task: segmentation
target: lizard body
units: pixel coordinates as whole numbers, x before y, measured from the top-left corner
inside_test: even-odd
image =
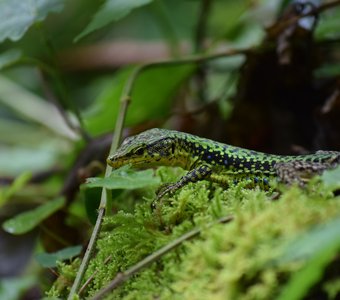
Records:
[[[142,169],[160,166],[177,166],[190,171],[177,182],[169,185],[159,193],[159,197],[176,190],[190,182],[196,182],[204,179],[223,184],[227,183],[230,178],[251,176],[256,184],[260,179],[263,184],[268,184],[268,178],[276,178],[287,184],[297,183],[302,186],[313,176],[321,173],[325,170],[334,168],[340,164],[340,152],[334,151],[318,151],[312,154],[293,156],[268,154],[225,144],[178,131],[154,128],[131,137],[126,138],[116,153],[108,157],[107,163],[115,169],[130,163],[133,167]]]

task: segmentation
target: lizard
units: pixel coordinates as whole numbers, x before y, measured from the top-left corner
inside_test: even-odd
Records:
[[[188,172],[175,183],[166,184],[158,193],[157,197],[162,198],[165,194],[174,192],[190,182],[196,182],[202,180],[207,180],[221,184],[228,184],[230,178],[252,178],[254,184],[268,185],[271,178],[275,178],[279,181],[289,185],[296,184],[303,186],[315,175],[320,174],[325,170],[332,169],[340,164],[340,152],[319,150],[312,154],[300,155],[283,155],[269,154],[230,145],[182,132],[172,130],[153,128],[134,136],[126,138],[116,152],[107,158],[107,163],[114,169],[129,164],[138,169],[145,169],[160,166],[181,167]]]

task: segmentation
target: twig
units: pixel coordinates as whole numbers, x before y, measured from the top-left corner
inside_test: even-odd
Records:
[[[198,228],[190,231],[173,241],[156,251],[139,262],[124,272],[118,273],[114,279],[105,287],[98,292],[91,300],[99,300],[103,298],[107,293],[113,290],[126,281],[132,276],[148,266],[161,258],[166,254],[175,248],[179,246],[184,242],[193,238],[201,233],[202,229]],[[233,216],[227,216],[222,218],[215,222],[208,224],[207,227],[210,227],[219,223],[227,223],[233,220]]]

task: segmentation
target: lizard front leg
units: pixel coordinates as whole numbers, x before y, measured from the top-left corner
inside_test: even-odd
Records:
[[[204,164],[195,168],[187,173],[187,174],[180,178],[180,180],[175,183],[171,184],[166,184],[160,187],[160,188],[157,193],[157,197],[158,199],[162,198],[165,194],[170,193],[172,193],[184,186],[190,182],[195,182],[208,178],[212,172],[211,167],[208,165]]]

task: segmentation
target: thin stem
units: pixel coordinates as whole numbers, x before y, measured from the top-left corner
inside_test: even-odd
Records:
[[[93,231],[87,248],[81,264],[77,273],[76,278],[72,286],[68,299],[71,300],[78,290],[80,286],[81,282],[83,278],[93,251],[94,250],[96,241],[98,238],[101,226],[106,210],[109,196],[109,192],[106,188],[102,188],[101,199],[99,207],[95,226]],[[115,132],[111,146],[110,153],[114,152],[118,147],[121,138],[122,132],[127,110],[130,100],[130,98],[126,96],[127,92],[131,93],[133,82],[132,78],[136,78],[133,73],[129,78],[125,86],[124,90],[120,99],[120,105],[119,114],[117,119],[115,128]],[[105,171],[105,177],[109,177],[112,169],[108,164]]]
[[[99,300],[103,298],[107,293],[113,290],[126,281],[132,276],[148,266],[161,258],[166,254],[175,248],[179,246],[184,242],[191,239],[196,236],[200,234],[202,230],[201,228],[197,228],[190,231],[156,251],[142,260],[137,263],[127,270],[123,272],[117,274],[115,278],[105,287],[98,292],[91,300]],[[215,222],[208,224],[207,227],[210,227],[219,223],[227,223],[233,220],[233,216],[227,216],[222,218]]]
[[[70,291],[69,295],[67,299],[72,300],[74,296],[77,292],[78,290],[86,270],[90,258],[95,245],[95,243],[99,235],[99,233],[101,226],[104,214],[105,214],[105,208],[99,208],[97,219],[87,248],[81,264],[78,271],[74,282]]]

